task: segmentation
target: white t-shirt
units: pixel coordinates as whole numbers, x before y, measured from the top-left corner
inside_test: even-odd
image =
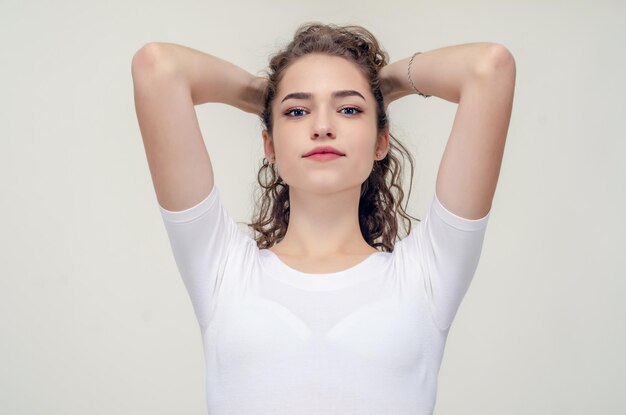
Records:
[[[322,274],[302,273],[288,266],[271,251],[259,248],[250,236],[242,231],[223,207],[218,189],[215,185],[205,199],[189,209],[173,212],[160,208],[175,260],[191,300],[201,330],[206,368],[206,397],[209,415],[431,415],[435,405],[438,375],[448,331],[478,265],[489,214],[477,221],[462,218],[445,209],[435,194],[424,218],[413,227],[409,235],[396,243],[393,252],[376,252],[351,268],[339,272]]]

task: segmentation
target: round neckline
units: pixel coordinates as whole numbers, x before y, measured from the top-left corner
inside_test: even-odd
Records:
[[[380,251],[372,253],[363,260],[356,264],[346,269],[334,272],[326,273],[309,273],[303,272],[289,266],[275,253],[268,249],[259,249],[262,265],[269,275],[286,283],[297,287],[315,290],[323,290],[343,288],[368,280],[377,276],[379,274],[372,272],[371,264],[381,257],[386,257],[389,253]]]

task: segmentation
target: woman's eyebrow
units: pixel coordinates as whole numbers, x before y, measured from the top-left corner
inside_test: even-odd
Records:
[[[355,90],[339,90],[341,91],[336,91],[332,93],[332,97],[335,98],[340,97],[357,96],[361,97],[364,101],[366,101],[365,97],[362,94]]]
[[[353,90],[338,90],[340,91],[335,91],[331,94],[332,98],[338,98],[352,96],[357,96],[361,97],[365,101],[366,101],[365,97],[357,91]],[[281,103],[289,99],[297,99],[308,100],[312,98],[314,94],[306,92],[294,92],[288,94],[282,99]]]

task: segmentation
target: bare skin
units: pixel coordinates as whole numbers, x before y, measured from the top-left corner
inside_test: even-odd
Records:
[[[378,134],[374,124],[373,98],[365,80],[353,64],[337,57],[308,55],[291,64],[280,84],[274,106],[274,130],[272,136],[264,131],[262,137],[266,159],[275,161],[280,174],[290,186],[290,223],[285,238],[270,250],[288,265],[303,272],[324,273],[340,271],[358,263],[377,251],[366,243],[359,230],[357,213],[360,185],[368,176],[375,159],[382,159],[388,150],[389,132]],[[162,207],[171,210],[184,210],[206,197],[214,185],[213,170],[195,115],[194,106],[207,102],[221,102],[257,115],[262,111],[262,92],[266,81],[214,56],[179,45],[163,43],[145,45],[134,57],[132,67],[136,110],[157,197]],[[490,210],[499,174],[512,108],[516,72],[515,61],[507,49],[495,43],[471,43],[435,49],[416,56],[411,67],[411,78],[420,92],[458,104],[457,111],[437,175],[436,193],[443,206],[456,215],[469,219],[483,218]],[[386,105],[405,96],[416,94],[407,78],[408,57],[385,66],[380,73]],[[301,158],[305,153],[317,145],[331,145],[345,153],[345,157],[321,162]],[[341,90],[357,91],[364,99],[352,94],[337,100],[331,93]],[[311,97],[281,100],[291,92],[307,92]],[[364,112],[354,112],[355,106]]]

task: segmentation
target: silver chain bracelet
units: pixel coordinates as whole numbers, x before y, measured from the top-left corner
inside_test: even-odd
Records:
[[[425,98],[431,97],[431,95],[427,95],[420,92],[416,87],[411,78],[410,72],[411,66],[412,63],[415,57],[416,56],[422,52],[417,52],[415,53],[414,53],[409,62],[407,72],[407,76],[414,90],[421,96]]]

